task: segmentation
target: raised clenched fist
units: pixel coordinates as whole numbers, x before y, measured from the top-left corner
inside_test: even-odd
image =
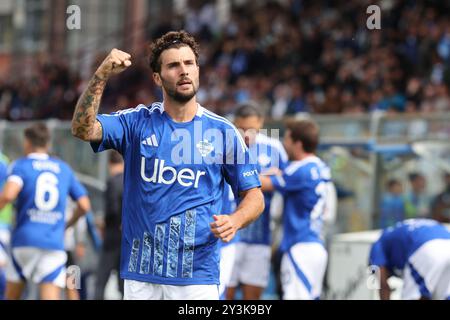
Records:
[[[120,73],[130,66],[131,66],[131,55],[123,51],[117,49],[113,49],[98,68],[95,74],[99,77],[103,79],[107,79],[112,75]]]

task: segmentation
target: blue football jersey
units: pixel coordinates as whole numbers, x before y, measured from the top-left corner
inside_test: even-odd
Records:
[[[209,229],[214,216],[222,213],[223,197],[224,189],[227,183],[231,186],[234,194],[260,186],[257,169],[237,129],[226,119],[218,116],[198,105],[197,112],[192,121],[180,123],[173,121],[165,111],[162,103],[154,103],[149,107],[141,105],[136,108],[121,111],[108,115],[98,115],[97,119],[102,124],[103,134],[101,143],[92,143],[93,150],[97,152],[108,149],[115,149],[123,155],[125,161],[122,232],[121,276],[126,279],[172,285],[219,284],[219,256],[217,240]]]
[[[450,239],[450,232],[442,224],[430,219],[410,219],[398,222],[395,226],[387,228],[383,231],[381,237],[372,245],[369,257],[369,265],[384,266],[393,274],[400,277],[402,276],[402,272],[411,255],[424,244],[430,240],[439,239]]]
[[[51,250],[64,250],[65,215],[67,198],[69,196],[75,201],[86,194],[86,189],[79,183],[70,167],[66,163],[59,159],[51,157],[46,154],[30,154],[26,157],[23,157],[11,164],[8,180],[12,180],[22,186],[15,204],[17,213],[16,220],[12,235],[12,247],[19,247],[28,246]]]
[[[258,169],[261,174],[264,174],[270,168],[275,167],[282,170],[286,167],[288,159],[286,152],[282,144],[279,140],[272,138],[262,134],[258,134],[256,137],[255,143],[248,148],[252,158],[257,159]],[[240,231],[240,241],[248,243],[271,245],[270,217],[271,205],[271,201],[273,196],[273,192],[264,192],[265,208],[263,212],[258,219],[253,222],[245,228]]]
[[[327,184],[331,182],[331,177],[330,170],[326,164],[316,156],[310,156],[303,160],[290,162],[281,176],[271,176],[271,180],[275,189],[282,193],[284,200],[283,223],[283,238],[279,249],[283,251],[289,250],[295,244],[301,242],[316,242],[323,243],[321,236],[323,221],[323,215],[325,208],[327,196],[326,193],[328,189]]]

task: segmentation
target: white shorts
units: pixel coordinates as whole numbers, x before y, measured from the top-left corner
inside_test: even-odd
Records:
[[[48,250],[32,247],[19,247],[15,248],[12,248],[12,256],[11,263],[8,264],[6,274],[7,281],[14,282],[31,281],[35,283],[52,283],[58,287],[65,288],[66,284],[66,267],[67,255],[65,251],[55,250]]]
[[[450,299],[450,240],[444,239],[436,239],[427,242],[414,252],[409,259],[408,263],[405,267],[403,277],[402,299],[408,300],[417,299],[421,297],[426,297],[432,299]]]
[[[234,243],[221,247],[220,252],[220,279],[219,292],[219,296],[222,300],[222,295],[224,294],[226,287],[228,287],[231,278],[235,260],[236,252],[236,247],[237,243]]]
[[[310,300],[319,299],[321,294],[324,276],[326,270],[328,255],[324,247],[320,243],[312,242],[307,242],[303,243],[298,243],[283,255],[281,263],[281,278],[283,293],[283,300]]]
[[[187,285],[181,286],[157,284],[132,280],[124,279],[124,300],[219,300],[218,285]]]
[[[251,244],[242,242],[236,243],[236,256],[232,274],[229,284],[230,287],[236,287],[240,284],[249,285],[264,288],[268,285],[270,275],[271,257],[271,247],[267,245],[257,244]]]

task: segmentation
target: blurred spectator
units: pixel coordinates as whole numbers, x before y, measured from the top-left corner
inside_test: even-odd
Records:
[[[426,181],[425,177],[421,174],[416,172],[412,172],[408,177],[411,189],[405,196],[405,211],[407,219],[416,218],[430,218],[430,200],[426,193]]]
[[[403,189],[402,185],[399,180],[395,179],[389,179],[386,185],[387,190],[382,199],[381,206],[380,211],[381,209],[380,228],[383,229],[392,226],[396,223],[405,219],[405,203],[403,195]]]
[[[443,192],[436,196],[434,200],[432,206],[432,218],[442,223],[450,223],[450,173],[444,173],[444,180],[445,184]]]

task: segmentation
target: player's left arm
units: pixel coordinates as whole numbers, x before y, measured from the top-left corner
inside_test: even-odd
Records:
[[[66,229],[70,228],[71,227],[77,222],[79,218],[83,217],[85,214],[91,211],[91,204],[89,199],[87,195],[80,197],[77,201],[77,207],[76,207],[72,216],[68,222],[66,224]]]
[[[253,221],[257,219],[264,209],[264,198],[260,188],[252,188],[240,193],[241,201],[235,212],[229,215],[214,215],[213,217],[215,221],[210,224],[212,233],[224,242],[228,242],[232,240],[238,230],[244,228]]]
[[[23,186],[14,181],[10,180],[9,179],[4,186],[3,190],[0,194],[0,210],[2,209],[8,204],[12,202],[16,199],[20,192]]]

